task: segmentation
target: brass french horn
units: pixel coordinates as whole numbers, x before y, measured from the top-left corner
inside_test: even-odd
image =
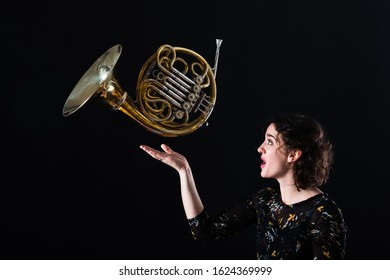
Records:
[[[165,137],[173,137],[185,135],[193,132],[202,126],[207,121],[216,103],[216,75],[221,39],[216,39],[217,46],[214,65],[212,69],[205,59],[197,53],[186,48],[163,45],[146,61],[139,74],[136,89],[136,100],[131,99],[126,91],[123,91],[114,74],[114,69],[122,51],[122,45],[118,44],[112,47],[99,57],[85,73],[76,85],[68,97],[63,108],[63,116],[68,116],[72,114],[85,104],[90,98],[100,98],[106,104],[110,105],[112,109],[121,111],[132,118],[149,131]]]

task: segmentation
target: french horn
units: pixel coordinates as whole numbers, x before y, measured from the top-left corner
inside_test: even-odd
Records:
[[[136,99],[134,100],[123,89],[114,75],[114,70],[122,51],[122,44],[114,45],[98,58],[85,73],[73,89],[65,102],[62,113],[65,117],[74,113],[89,100],[98,98],[114,110],[119,110],[133,119],[149,131],[165,137],[173,137],[185,135],[193,132],[202,126],[207,120],[212,112],[216,102],[216,75],[220,48],[222,40],[216,39],[216,50],[214,67],[212,68],[202,56],[192,50],[181,47],[173,47],[167,44],[161,45],[158,49],[144,64],[138,76],[136,88]]]

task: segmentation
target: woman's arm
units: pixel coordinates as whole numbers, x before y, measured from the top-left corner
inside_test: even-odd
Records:
[[[168,145],[162,144],[161,147],[163,151],[156,150],[146,145],[141,145],[140,148],[146,152],[152,157],[172,167],[179,173],[181,189],[181,193],[182,201],[187,219],[193,218],[198,215],[203,211],[204,207],[200,197],[197,190],[194,178],[192,173],[191,168],[186,158],[182,155],[172,150]]]

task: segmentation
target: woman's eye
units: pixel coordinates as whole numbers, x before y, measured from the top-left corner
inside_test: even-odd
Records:
[[[267,142],[266,140],[267,145],[272,145],[272,141],[268,139]]]

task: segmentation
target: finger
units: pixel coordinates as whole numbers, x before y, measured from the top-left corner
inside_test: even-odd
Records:
[[[173,151],[168,145],[164,144],[162,144],[161,147],[166,153],[171,154],[173,153]]]
[[[142,145],[139,147],[150,155],[154,157],[156,156],[156,152],[157,152],[156,150],[150,147],[145,145]]]
[[[158,152],[152,151],[148,151],[148,154],[154,158],[158,160],[162,161],[162,154]]]
[[[140,148],[146,152],[152,157],[155,159],[162,161],[163,161],[163,156],[165,155],[161,152],[150,147],[146,145],[140,145]]]
[[[140,145],[140,147],[141,149],[147,151],[145,150],[150,149],[150,147],[146,145]]]

